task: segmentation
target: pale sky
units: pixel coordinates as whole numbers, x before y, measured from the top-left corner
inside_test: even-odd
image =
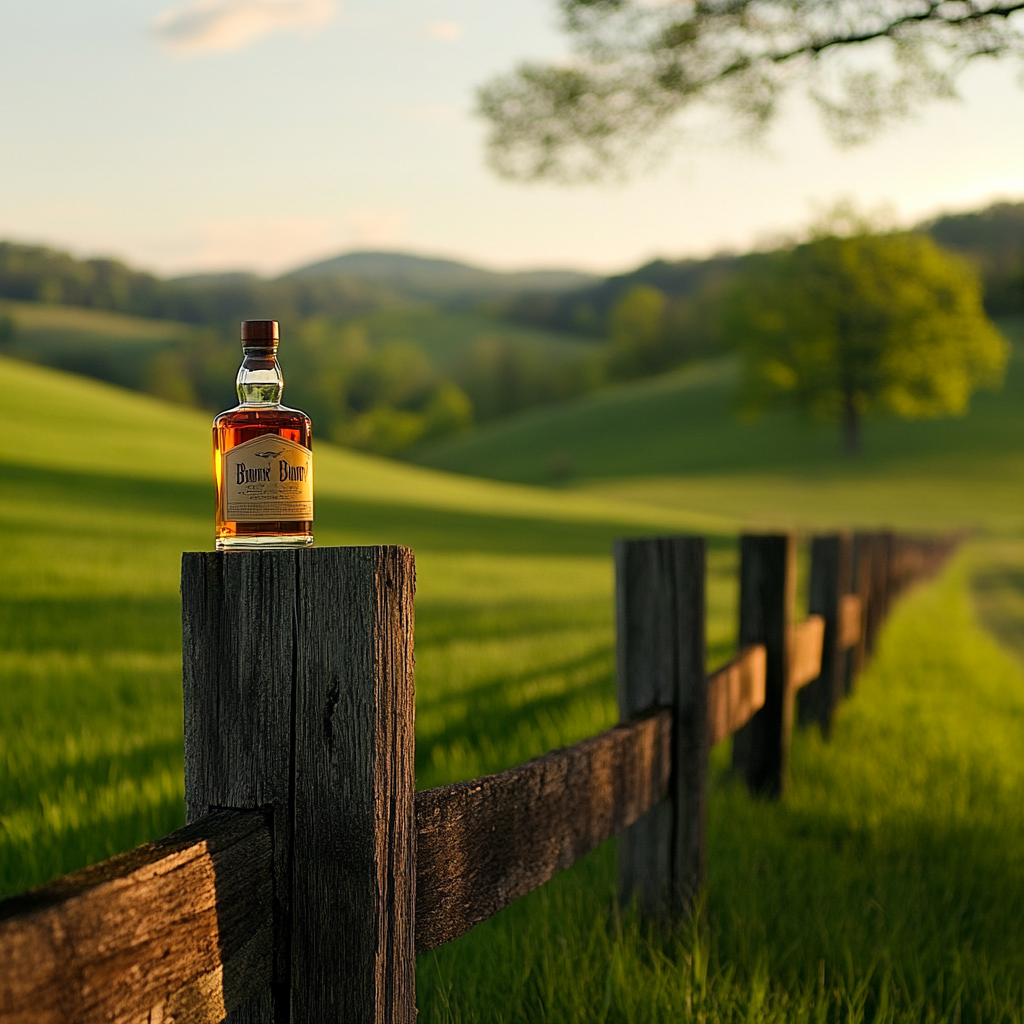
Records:
[[[656,255],[671,258],[741,248],[799,228],[820,208],[847,197],[869,208],[885,204],[907,222],[943,209],[969,209],[995,198],[1024,199],[1024,91],[1017,86],[1018,65],[979,65],[962,80],[963,102],[932,105],[919,117],[865,147],[840,151],[828,141],[810,109],[794,101],[773,132],[767,152],[707,146],[687,150],[665,168],[625,185],[575,187],[512,184],[495,178],[483,163],[484,126],[471,115],[474,87],[524,58],[554,57],[567,49],[556,28],[553,0],[0,0],[0,238],[42,242],[83,255],[110,254],[161,273],[241,268],[273,273],[351,248],[396,248],[505,268],[570,266],[599,271],[626,269]]]

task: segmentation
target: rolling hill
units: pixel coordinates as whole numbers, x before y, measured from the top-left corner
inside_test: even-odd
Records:
[[[543,270],[512,272],[493,271],[448,259],[426,257],[400,252],[374,251],[354,251],[299,268],[284,275],[284,279],[338,276],[362,282],[383,285],[406,298],[417,300],[440,300],[479,299],[521,292],[547,293],[580,290],[596,283],[598,279],[595,275],[569,270]]]
[[[1024,319],[1001,322],[1015,346],[1003,391],[977,394],[967,417],[925,421],[875,420],[866,423],[863,455],[851,461],[840,454],[837,427],[809,423],[793,414],[779,413],[751,423],[738,420],[733,407],[736,366],[727,359],[697,364],[663,376],[618,387],[557,406],[525,412],[462,437],[441,441],[416,453],[419,464],[496,479],[538,484],[567,483],[572,490],[706,512],[752,523],[914,523],[932,526],[978,525],[1015,530],[1024,520]]]

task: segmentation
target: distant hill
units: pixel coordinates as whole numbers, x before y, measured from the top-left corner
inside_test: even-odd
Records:
[[[476,299],[522,292],[553,293],[578,290],[596,284],[600,279],[594,275],[562,269],[513,272],[498,272],[447,259],[417,256],[409,253],[381,251],[355,251],[303,267],[284,275],[283,279],[322,277],[340,277],[369,284],[377,284],[409,298],[433,300]]]
[[[135,269],[116,260],[101,258],[80,259],[61,251],[42,246],[0,240],[0,299],[68,306],[130,314],[134,316],[224,328],[235,334],[239,319],[266,317],[295,321],[315,314],[350,318],[399,300],[383,288],[340,277],[270,280],[246,273],[199,275],[169,280]]]
[[[977,266],[985,284],[987,308],[993,315],[1024,313],[1024,203],[996,203],[981,211],[943,215],[921,226],[940,244],[968,256]]]
[[[719,294],[750,254],[726,254],[705,259],[657,260],[576,290],[555,293],[523,289],[503,303],[502,314],[511,321],[543,329],[605,335],[609,311],[623,295],[640,284],[661,290],[673,304],[683,309],[688,303]],[[946,214],[918,224],[914,229],[930,234],[939,244],[967,256],[977,267],[985,289],[985,303],[990,316],[1024,315],[1024,203],[1001,202],[976,212]]]
[[[729,357],[697,363],[652,378],[613,386],[566,402],[530,410],[482,426],[474,432],[421,446],[412,460],[436,469],[517,483],[570,485],[611,497],[683,507],[714,508],[748,521],[754,509],[767,516],[776,497],[786,494],[780,521],[799,521],[802,513],[796,510],[800,497],[822,517],[847,526],[858,515],[871,522],[890,523],[913,505],[922,523],[1013,523],[1016,530],[1024,520],[1024,317],[999,321],[1015,348],[1003,390],[975,394],[967,416],[915,421],[878,417],[865,422],[864,450],[856,460],[842,457],[837,426],[808,422],[786,409],[752,422],[738,421],[734,406],[736,365]]]

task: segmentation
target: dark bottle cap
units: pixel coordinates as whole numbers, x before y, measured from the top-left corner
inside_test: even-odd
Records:
[[[248,320],[241,322],[241,340],[243,345],[256,343],[260,347],[277,347],[279,340],[279,323],[275,320]]]

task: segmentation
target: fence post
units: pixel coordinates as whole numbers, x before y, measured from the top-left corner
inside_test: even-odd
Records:
[[[740,647],[757,642],[766,646],[766,678],[765,703],[733,737],[733,768],[752,791],[778,798],[785,793],[788,770],[789,747],[793,718],[793,693],[788,684],[789,664],[789,637],[795,600],[796,574],[796,538],[791,535],[742,535],[741,540],[739,639]]]
[[[411,551],[398,547],[350,547],[225,553],[186,553],[182,565],[186,804],[190,822],[217,807],[262,810],[270,819],[273,837],[275,890],[275,965],[271,991],[239,1008],[229,1019],[257,1023],[411,1024],[415,1019],[414,940],[415,833],[413,815],[414,708],[412,670],[414,563]]]
[[[866,622],[866,650],[868,655],[873,654],[881,628],[888,613],[889,597],[890,558],[892,543],[892,534],[883,532],[871,535],[869,541],[871,548],[871,563],[869,593]]]
[[[825,623],[820,675],[800,691],[798,698],[799,722],[802,727],[817,722],[825,739],[830,735],[833,715],[844,694],[846,678],[846,652],[839,648],[839,618],[841,597],[850,591],[852,564],[852,541],[848,534],[813,537],[811,544],[811,559],[809,589],[809,613],[822,615]]]
[[[851,648],[847,662],[846,692],[849,696],[855,690],[857,679],[862,671],[867,657],[867,628],[871,594],[872,568],[872,546],[870,534],[858,532],[854,535],[853,546],[853,570],[852,591],[859,597],[861,606],[861,632],[857,643]]]
[[[624,719],[655,705],[673,708],[672,779],[669,796],[618,837],[619,891],[624,902],[634,896],[647,913],[677,915],[686,912],[703,881],[707,792],[708,714],[705,656],[705,542],[703,538],[680,537],[662,539],[620,540],[615,543],[618,692],[620,716]]]

